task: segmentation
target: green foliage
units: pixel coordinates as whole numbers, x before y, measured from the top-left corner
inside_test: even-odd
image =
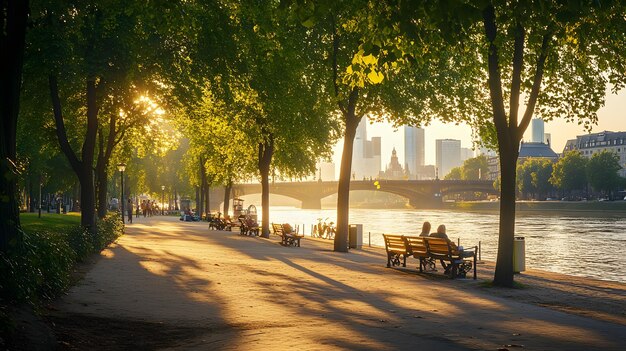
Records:
[[[533,158],[529,158],[523,163],[518,165],[517,170],[517,186],[520,193],[540,198],[550,191],[552,186],[549,181],[552,173],[552,163],[549,159]]]
[[[595,190],[611,195],[611,192],[615,190],[621,182],[620,177],[617,172],[622,168],[619,163],[619,156],[613,152],[606,150],[604,150],[598,153],[594,153],[587,163],[586,173],[588,181]]]
[[[569,151],[554,164],[552,175],[549,180],[552,185],[561,190],[566,192],[570,192],[574,190],[583,190],[587,184],[586,170],[588,161],[579,151]]]
[[[443,178],[446,180],[461,180],[462,178],[462,174],[463,172],[462,167],[456,167],[452,169],[451,169],[449,173]]]
[[[485,156],[481,155],[481,156],[476,157],[465,160],[462,166],[453,168],[444,178],[446,180],[474,180],[487,179],[489,174],[489,169],[487,159]]]
[[[462,180],[480,180],[487,179],[489,175],[489,167],[488,162],[486,156],[483,155],[465,160],[462,169]]]
[[[73,266],[84,259],[89,255],[99,251],[122,234],[123,228],[119,215],[111,214],[98,222],[98,232],[94,235],[77,225],[69,229],[65,226],[54,226],[49,230],[31,229],[24,233],[24,240],[22,245],[7,253],[0,253],[0,299],[3,303],[16,302],[24,302],[35,304],[43,300],[52,299],[67,288],[71,282],[71,274]]]

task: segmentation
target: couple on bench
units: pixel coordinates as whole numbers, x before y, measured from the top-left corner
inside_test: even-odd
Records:
[[[422,225],[422,230],[419,236],[422,237],[431,237],[440,238],[444,239],[454,246],[454,242],[451,242],[446,232],[446,228],[444,224],[439,225],[436,232],[430,233],[431,227],[430,222],[426,221]],[[462,245],[457,247],[460,258],[464,258],[473,257],[476,253],[473,251],[465,251]],[[439,261],[447,274],[449,270],[451,265],[445,263],[444,260]],[[432,270],[436,270],[434,264],[429,264]]]

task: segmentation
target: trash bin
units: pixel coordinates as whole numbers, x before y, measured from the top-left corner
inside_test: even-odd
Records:
[[[514,273],[519,273],[525,271],[525,237],[514,237],[513,258],[513,267]]]
[[[350,225],[349,226],[349,247],[352,248],[361,249],[362,245],[363,237],[363,225],[361,224],[352,224]]]

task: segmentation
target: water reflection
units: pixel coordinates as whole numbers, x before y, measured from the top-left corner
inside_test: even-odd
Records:
[[[617,262],[621,255],[619,251],[626,243],[626,220],[621,218],[523,215],[518,217],[516,223],[516,236],[525,236],[526,248],[526,267],[568,274],[622,282],[626,282],[626,278]],[[382,233],[392,233],[412,235],[418,235],[423,221],[430,221],[434,229],[440,224],[445,224],[450,238],[454,240],[460,239],[461,245],[472,246],[481,242],[483,260],[495,260],[498,240],[498,215],[494,213],[471,213],[450,211],[399,209],[378,210],[368,209],[350,209],[350,223],[362,223],[364,232],[364,246],[371,240],[371,245],[384,246]],[[309,235],[312,227],[319,218],[335,221],[336,213],[335,209],[307,210],[291,207],[271,207],[271,220],[275,222],[288,222],[305,228],[305,234]]]

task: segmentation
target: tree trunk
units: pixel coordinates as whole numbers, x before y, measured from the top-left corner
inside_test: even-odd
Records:
[[[262,230],[261,237],[269,238],[270,233],[269,228],[270,220],[269,205],[270,207],[269,194],[269,172],[274,150],[274,138],[272,134],[270,134],[267,141],[259,144],[258,168],[261,176],[262,194]]]
[[[201,182],[200,187],[200,199],[198,209],[198,214],[202,217],[205,212],[205,205],[206,185],[207,181],[206,177],[205,166],[204,167],[205,160],[201,157],[200,156],[199,163],[199,173]]]
[[[174,192],[174,203],[175,211],[179,211],[178,198],[177,190],[175,187]]]
[[[95,224],[95,197],[93,165],[98,123],[97,118],[98,111],[96,93],[96,85],[95,80],[87,80],[86,94],[87,100],[87,129],[81,152],[82,160],[77,157],[70,145],[67,136],[62,113],[56,76],[52,75],[49,78],[49,84],[56,127],[56,132],[60,147],[63,152],[68,159],[69,163],[79,179],[81,191],[80,197],[81,219],[81,225],[94,233],[96,229]]]
[[[207,183],[204,189],[205,193],[204,198],[204,211],[207,219],[210,218],[211,212],[211,203],[210,199],[211,187],[208,182]]]
[[[337,220],[336,233],[334,241],[334,251],[347,252],[349,247],[348,246],[349,218],[349,198],[351,174],[351,169],[353,153],[353,145],[356,132],[360,120],[352,116],[347,118],[344,139],[338,186],[337,213]]]
[[[19,216],[19,210],[17,198],[17,168],[15,164],[16,156],[16,142],[17,122],[18,118],[24,56],[25,37],[29,8],[29,1],[7,0],[2,2],[0,14],[0,23],[3,23],[3,29],[0,33],[0,58],[1,62],[0,67],[0,252],[7,252],[10,248],[21,244],[22,239]]]
[[[518,152],[513,149],[512,152],[501,150],[500,158],[501,176],[501,197],[500,201],[499,236],[497,260],[494,278],[494,284],[500,286],[512,287],[513,283],[513,248],[515,228],[515,220],[516,216],[515,207],[515,191],[516,167],[518,156]]]
[[[200,198],[200,188],[201,187],[197,186],[195,188],[195,195],[196,211],[198,210],[200,205],[199,206]]]
[[[102,219],[106,216],[108,208],[107,194],[108,184],[108,178],[104,167],[96,167],[96,183],[97,204],[97,212],[98,218]]]
[[[230,180],[224,188],[224,199],[223,197],[224,202],[223,209],[224,217],[228,216],[229,210],[229,205],[230,195],[232,187],[232,182],[231,184]]]
[[[358,88],[353,88],[347,101],[347,105],[343,112],[345,123],[345,128],[344,141],[338,186],[337,215],[337,220],[336,233],[334,241],[334,250],[340,252],[347,252],[349,247],[348,245],[349,231],[349,194],[350,190],[351,168],[353,152],[353,146],[356,130],[363,116],[357,116],[355,109],[359,94]]]

